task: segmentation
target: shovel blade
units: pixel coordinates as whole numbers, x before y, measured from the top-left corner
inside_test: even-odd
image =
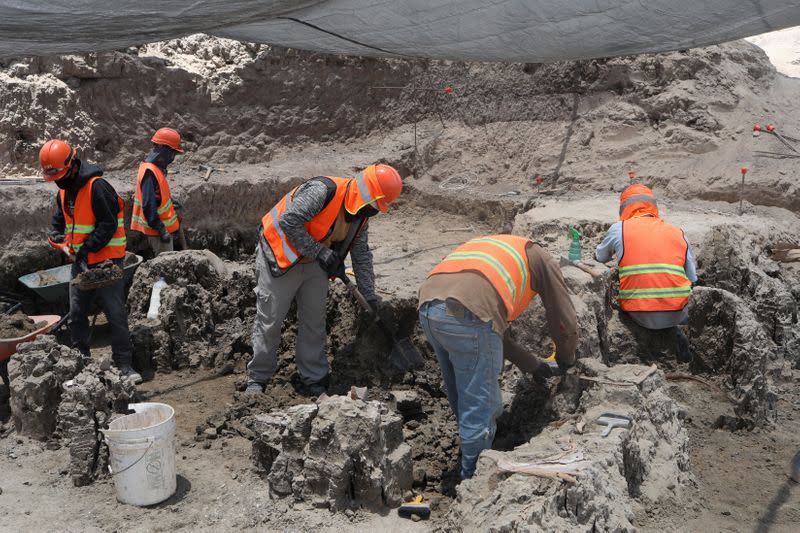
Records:
[[[424,359],[417,349],[412,343],[409,337],[400,339],[395,339],[390,356],[391,361],[394,367],[403,372],[410,370],[421,368],[424,366]]]

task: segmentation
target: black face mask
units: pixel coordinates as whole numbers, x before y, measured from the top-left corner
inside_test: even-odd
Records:
[[[146,162],[152,163],[162,169],[166,169],[166,167],[174,161],[176,153],[173,149],[163,145],[155,145],[151,151],[145,158]]]
[[[378,209],[370,205],[366,205],[354,214],[351,214],[345,211],[345,219],[347,222],[351,222],[357,219],[366,219],[376,215],[380,212]]]
[[[78,173],[75,170],[74,165],[68,172],[65,176],[54,182],[58,187],[63,190],[71,190],[74,186],[76,182]]]

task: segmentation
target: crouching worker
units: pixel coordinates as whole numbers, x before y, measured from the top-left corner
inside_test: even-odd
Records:
[[[691,246],[683,231],[660,218],[656,198],[650,188],[640,184],[628,186],[620,195],[620,220],[612,225],[603,241],[598,246],[595,253],[596,260],[603,263],[609,261],[616,255],[619,268],[620,287],[618,300],[621,310],[627,313],[638,325],[651,330],[674,328],[677,336],[677,356],[679,361],[688,362],[692,357],[687,339],[677,326],[688,322],[688,302],[693,282],[698,281]]]
[[[40,162],[46,181],[55,182],[59,189],[49,239],[50,245],[74,256],[71,278],[108,260],[122,268],[126,250],[126,236],[124,226],[123,201],[108,182],[102,178],[103,169],[77,158],[74,149],[62,140],[50,140],[40,150]],[[112,285],[94,290],[81,290],[70,284],[69,327],[73,346],[86,355],[90,354],[88,317],[95,297],[99,301],[111,328],[113,362],[121,372],[135,383],[142,382],[142,377],[132,369],[132,354],[124,290],[124,280],[120,279]]]
[[[315,177],[291,191],[263,217],[256,254],[257,308],[253,334],[253,357],[248,366],[248,383],[245,394],[259,394],[271,379],[277,367],[277,350],[280,343],[282,324],[293,300],[297,302],[298,325],[295,360],[305,395],[317,396],[326,391],[329,371],[326,353],[326,329],[325,324],[328,281],[342,269],[345,256],[350,253],[359,290],[376,311],[378,306],[378,299],[375,293],[372,255],[368,243],[368,219],[380,212],[386,213],[391,203],[399,197],[402,189],[402,179],[395,169],[387,165],[370,165],[357,178]]]
[[[180,134],[176,130],[169,128],[158,129],[151,139],[153,147],[139,167],[137,177],[131,223],[131,229],[142,233],[147,236],[148,243],[155,256],[174,250],[173,237],[180,229],[180,220],[176,212],[176,206],[172,200],[170,187],[167,180],[168,166],[172,162],[177,154],[183,153]]]
[[[556,346],[556,359],[561,373],[574,364],[577,339],[577,323],[576,314],[558,264],[544,249],[526,238],[510,235],[495,235],[471,240],[457,248],[433,269],[419,291],[419,315],[423,330],[434,350],[440,364],[449,403],[458,423],[461,448],[461,479],[472,478],[479,454],[492,445],[496,428],[496,420],[503,409],[499,382],[505,351],[512,362],[541,379],[551,376],[553,371],[545,362],[527,354],[525,350],[514,343],[507,334],[508,325],[522,314],[536,295],[540,296],[545,309],[549,333]]]

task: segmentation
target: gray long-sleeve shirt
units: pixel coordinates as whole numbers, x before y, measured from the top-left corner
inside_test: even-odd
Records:
[[[312,237],[304,225],[319,214],[325,207],[328,194],[328,189],[324,183],[318,180],[310,180],[300,186],[293,196],[292,203],[281,216],[278,221],[280,227],[296,250],[305,257],[316,259],[324,245]],[[368,244],[368,225],[365,225],[354,240],[350,253],[358,288],[365,298],[370,299],[375,297],[375,290],[373,256]]]

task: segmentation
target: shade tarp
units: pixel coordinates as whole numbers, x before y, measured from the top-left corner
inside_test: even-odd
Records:
[[[200,32],[234,39],[325,52],[359,55],[526,62],[543,62],[663,51],[715,44],[800,24],[800,0],[331,0],[197,0],[193,1],[145,0],[0,0],[0,57],[59,54],[113,49],[179,37]]]

